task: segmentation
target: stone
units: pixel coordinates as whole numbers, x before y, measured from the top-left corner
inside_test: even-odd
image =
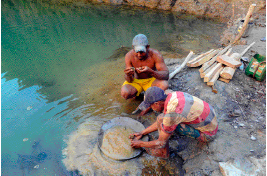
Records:
[[[252,135],[251,138],[251,140],[255,141],[256,139],[257,138]]]
[[[171,8],[172,0],[161,0],[158,6],[158,9],[166,10],[170,10],[172,7]]]
[[[246,125],[242,123],[239,123],[240,128],[241,127],[244,127]]]
[[[242,175],[246,176],[251,175],[266,175],[266,168],[265,170],[266,164],[266,155],[264,158],[258,159],[253,157],[249,157],[242,159],[236,159],[232,161],[223,162],[219,162],[219,166],[222,174],[224,176],[233,176]]]

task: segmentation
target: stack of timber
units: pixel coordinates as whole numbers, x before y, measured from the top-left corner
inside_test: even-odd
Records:
[[[204,82],[206,82],[208,86],[211,86],[214,93],[218,92],[215,88],[215,82],[218,80],[228,83],[232,79],[235,72],[236,68],[242,65],[241,61],[240,60],[241,58],[255,42],[250,45],[241,53],[235,53],[231,54],[232,52],[232,46],[231,44],[223,49],[222,48],[216,49],[212,49],[209,51],[198,56],[187,62],[187,66],[190,67],[195,67],[202,66],[199,70],[201,79],[202,78],[204,78]]]

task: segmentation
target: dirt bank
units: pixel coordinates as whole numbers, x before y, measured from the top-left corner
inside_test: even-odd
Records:
[[[170,11],[177,12],[212,18],[219,18],[223,20],[227,21],[232,18],[234,19],[238,18],[244,14],[246,14],[247,10],[252,3],[258,4],[255,9],[255,13],[266,6],[266,0],[255,0],[251,1],[241,0],[216,0],[212,1],[208,0],[153,0],[48,0],[43,0],[43,2],[54,3],[65,5],[83,6],[86,3],[102,3],[114,5],[124,5],[144,7],[155,9],[166,10]]]
[[[210,87],[205,84],[199,73],[199,68],[192,68],[186,67],[171,80],[169,81],[171,90],[182,91],[198,97],[208,102],[214,107],[218,117],[219,127],[216,140],[206,145],[202,145],[191,139],[186,139],[188,142],[187,148],[183,151],[176,154],[183,158],[186,175],[208,175],[217,176],[222,175],[219,165],[223,166],[226,162],[247,173],[258,175],[265,175],[266,171],[265,167],[266,155],[266,91],[266,80],[259,82],[252,78],[245,75],[245,68],[249,64],[245,63],[244,70],[237,69],[232,80],[228,84],[217,80],[217,94],[213,93]],[[266,22],[265,13],[261,13],[255,21],[250,34],[247,38],[241,38],[246,41],[248,45],[237,45],[233,47],[233,52],[241,53],[251,42],[256,42],[248,52],[244,56],[250,60],[255,53],[266,56],[266,42],[261,40],[266,34]],[[165,60],[171,72],[177,65],[182,63],[184,59],[180,60],[168,58],[168,55],[165,55]],[[178,144],[177,143],[177,138],[171,140],[172,151],[176,153]],[[234,33],[235,29],[231,29],[232,33]]]

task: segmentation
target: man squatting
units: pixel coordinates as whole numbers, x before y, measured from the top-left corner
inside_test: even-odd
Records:
[[[145,93],[144,100],[138,107],[142,110],[151,107],[153,110],[162,113],[157,117],[157,121],[143,131],[136,133],[130,135],[131,141],[131,147],[137,148],[144,147],[148,153],[154,156],[165,158],[169,157],[169,139],[173,132],[177,131],[179,135],[183,135],[191,137],[203,142],[208,142],[214,139],[216,132],[217,134],[218,126],[216,115],[212,106],[196,97],[183,92],[173,92],[166,95],[163,90],[157,87],[149,87]],[[157,130],[159,131],[159,136],[157,140],[145,142],[141,140],[142,136],[146,135]]]
[[[149,87],[154,86],[161,88],[162,90],[166,90],[168,88],[168,84],[169,72],[167,67],[161,54],[157,50],[150,48],[147,37],[143,34],[137,34],[133,39],[132,45],[133,49],[128,52],[125,57],[125,65],[126,67],[124,71],[125,73],[125,81],[122,86],[121,91],[121,96],[125,99],[136,98],[134,97],[139,96],[142,91],[146,91]],[[150,108],[141,112],[141,116],[145,114]]]

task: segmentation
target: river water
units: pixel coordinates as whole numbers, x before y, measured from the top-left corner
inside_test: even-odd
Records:
[[[115,163],[101,156],[96,146],[96,139],[98,130],[106,121],[119,116],[136,117],[129,114],[137,107],[140,101],[125,101],[120,96],[120,87],[123,82],[124,54],[130,49],[132,38],[139,33],[147,34],[151,47],[163,52],[173,53],[183,58],[192,50],[197,53],[216,47],[223,25],[191,16],[131,7],[75,4],[63,5],[50,4],[33,1],[11,0],[1,2],[2,21],[1,74],[1,116],[1,149],[2,175],[74,175],[78,173],[86,175],[113,173],[115,175],[140,175],[145,172],[145,163],[151,163],[149,156],[122,163]],[[161,173],[160,168],[156,173]]]

